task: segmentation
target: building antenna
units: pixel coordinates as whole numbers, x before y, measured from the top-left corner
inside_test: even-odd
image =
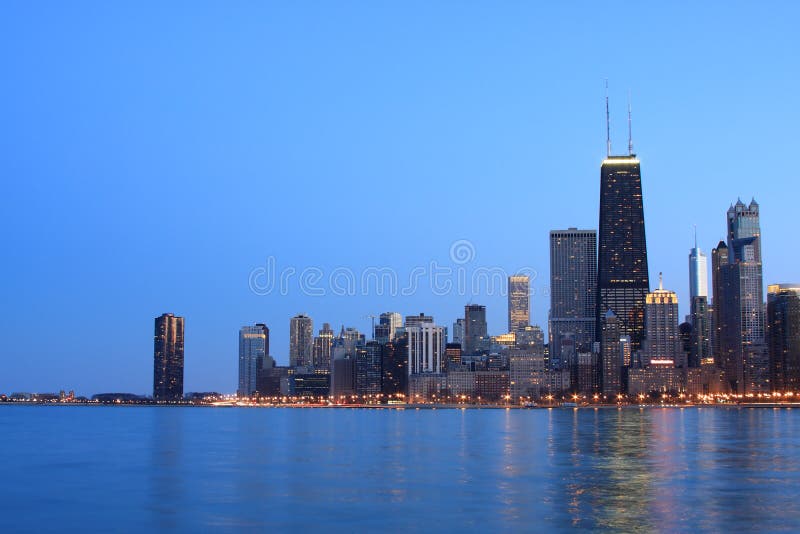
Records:
[[[629,89],[628,96],[628,137],[629,135],[628,144],[629,156],[633,156],[633,150],[632,131],[631,108],[631,94]]]
[[[663,291],[663,272],[659,272],[659,291]]]
[[[697,249],[697,225],[695,224],[693,225],[694,231],[694,248]]]
[[[605,82],[606,95],[605,96],[606,112],[607,134],[607,156],[610,157],[611,155],[611,149],[610,126],[609,99],[608,92],[608,79],[606,79]]]

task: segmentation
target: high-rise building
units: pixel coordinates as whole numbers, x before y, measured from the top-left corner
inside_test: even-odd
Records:
[[[331,368],[331,380],[330,395],[342,401],[346,397],[356,394],[355,385],[355,355],[346,354],[339,357],[334,357]]]
[[[704,361],[708,361],[711,357],[711,319],[708,307],[706,296],[696,296],[691,299],[690,319],[691,331],[691,343],[688,362],[688,367],[700,367]]]
[[[355,362],[355,388],[358,395],[373,395],[381,393],[382,365],[382,345],[376,341],[369,341],[362,347],[357,350]]]
[[[473,355],[481,351],[487,339],[487,333],[486,310],[485,306],[474,304],[469,304],[465,306],[464,330],[464,339],[463,346],[465,355]]]
[[[600,331],[601,335],[600,348],[600,387],[602,394],[609,398],[614,397],[622,391],[622,356],[620,343],[621,335],[621,323],[612,310],[608,310],[602,319]]]
[[[393,341],[397,334],[399,329],[403,327],[402,317],[400,313],[394,312],[385,312],[380,314],[379,319],[379,325],[384,325],[388,327],[388,341]]]
[[[345,354],[354,356],[356,348],[364,346],[366,340],[365,335],[361,333],[357,328],[351,327],[346,327],[342,326],[339,336],[334,341],[334,347],[343,350]]]
[[[574,348],[579,352],[589,352],[595,339],[596,320],[597,260],[597,232],[593,230],[579,230],[575,227],[564,230],[554,230],[550,232],[550,301],[549,344],[551,359],[558,363],[567,363],[566,356],[562,352],[563,339],[568,338],[569,352]]]
[[[541,395],[543,378],[546,370],[543,350],[529,349],[514,349],[510,351],[509,362],[510,395],[516,403],[520,397],[526,397],[539,398]]]
[[[456,369],[461,366],[462,360],[462,348],[460,343],[447,343],[445,350],[445,356],[446,360],[445,365],[448,370],[452,369]]]
[[[385,344],[390,342],[392,338],[391,331],[389,325],[381,324],[380,323],[374,326],[374,340],[382,344]]]
[[[290,319],[290,342],[289,361],[291,367],[313,366],[313,320],[304,314],[300,314]]]
[[[332,349],[334,337],[334,332],[331,328],[329,323],[323,323],[323,327],[313,341],[312,356],[313,367],[316,369],[330,370],[331,364]]]
[[[708,284],[707,261],[706,256],[697,245],[696,236],[695,237],[695,246],[690,250],[689,259],[690,291],[690,298],[703,296],[708,297]]]
[[[437,326],[431,322],[423,322],[416,326],[406,327],[406,332],[408,339],[408,375],[427,373],[442,373],[444,369],[444,356],[446,340],[444,328]]]
[[[517,348],[535,348],[533,349],[544,351],[544,334],[541,328],[537,325],[529,325],[515,333],[515,344]]]
[[[174,401],[182,399],[183,393],[184,363],[184,318],[170,313],[166,313],[155,319],[154,350],[154,375],[153,396],[154,400]]]
[[[775,284],[768,286],[767,317],[767,339],[769,350],[771,388],[773,392],[800,392],[800,284]]]
[[[747,207],[739,200],[735,206],[730,208],[727,213],[728,227],[728,246],[732,253],[730,259],[737,268],[740,296],[742,338],[744,342],[756,342],[764,339],[763,299],[763,287],[759,207],[754,199]]]
[[[659,288],[646,296],[646,304],[645,315],[646,319],[645,338],[643,345],[643,364],[646,366],[655,361],[665,365],[669,361],[674,365],[682,364],[681,351],[681,339],[679,333],[678,299],[676,293],[664,289],[660,279]]]
[[[597,332],[598,339],[602,320],[608,310],[612,310],[618,319],[621,335],[630,335],[633,351],[639,350],[644,336],[644,311],[646,295],[649,291],[649,281],[640,164],[635,155],[631,154],[626,156],[609,156],[602,162],[601,173],[600,212],[598,241]]]
[[[453,324],[452,342],[460,345],[463,351],[464,331],[464,318],[458,318]]]
[[[715,272],[714,291],[720,290],[720,294],[714,294],[715,323],[719,333],[719,355],[732,391],[739,394],[754,393],[766,390],[765,345],[763,291],[759,213],[759,205],[753,200],[748,207],[740,200],[727,211],[727,264],[722,264],[719,260],[725,250],[718,247],[716,257],[712,257]]]
[[[592,395],[599,391],[598,358],[598,352],[590,351],[588,352],[581,352],[576,355],[576,363],[572,366],[571,373],[571,383],[573,392],[581,395]]]
[[[724,241],[720,241],[718,245],[712,251],[712,316],[711,349],[715,359],[715,363],[720,367],[724,367],[727,357],[724,353],[726,347],[723,343],[723,333],[730,331],[725,324],[726,317],[722,315],[722,311],[725,306],[724,300],[730,295],[729,286],[729,257],[728,248]]]
[[[385,344],[382,351],[382,393],[388,397],[407,394],[408,386],[408,338],[406,334],[401,334],[392,342]]]
[[[424,323],[434,323],[434,319],[432,316],[428,316],[423,313],[417,315],[406,316],[405,319],[404,325],[406,328],[420,325]]]
[[[508,332],[515,332],[530,324],[530,277],[526,275],[513,275],[508,277]]]
[[[700,367],[702,361],[711,357],[711,342],[710,319],[708,315],[708,284],[707,257],[697,245],[697,239],[695,234],[695,243],[689,254],[690,319],[691,330],[688,334],[691,340],[688,361],[688,367]]]
[[[269,357],[269,330],[266,325],[259,323],[254,326],[243,326],[239,332],[239,371],[237,392],[239,396],[251,396],[256,393],[259,370],[263,368],[265,359]]]
[[[729,260],[736,266],[740,297],[741,335],[744,343],[756,343],[764,340],[763,287],[759,207],[754,199],[747,207],[739,199],[735,206],[731,207],[727,212],[728,230],[728,247],[731,252]]]

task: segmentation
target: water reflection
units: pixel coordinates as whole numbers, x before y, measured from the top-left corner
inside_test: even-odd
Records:
[[[183,472],[184,450],[184,419],[179,411],[159,408],[143,408],[142,415],[151,425],[147,432],[149,438],[150,468],[146,471],[149,476],[148,507],[153,525],[159,530],[177,530],[181,523],[179,513],[181,509],[173,505],[175,496],[183,494],[186,476]]]
[[[4,488],[36,487],[35,497],[49,503],[40,514],[0,514],[2,531],[42,531],[62,525],[89,530],[112,530],[121,525],[141,531],[238,530],[426,531],[430,530],[507,531],[555,530],[571,527],[595,531],[724,531],[748,529],[800,531],[800,472],[800,410],[713,408],[684,409],[636,408],[509,410],[364,410],[120,408],[74,410],[41,408],[37,411],[2,412],[6,439],[0,441],[0,455],[7,459]],[[0,490],[0,501],[5,510],[31,509],[32,492]],[[53,428],[65,428],[85,438],[61,443],[49,437]],[[45,456],[36,443],[48,443]]]

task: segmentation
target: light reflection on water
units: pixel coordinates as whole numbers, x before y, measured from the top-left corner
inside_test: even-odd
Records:
[[[0,406],[2,476],[0,490],[0,529],[7,530],[139,530],[236,529],[421,530],[444,529],[536,531],[570,528],[623,531],[703,531],[800,529],[800,429],[797,410],[701,408],[687,409],[400,410],[128,408]]]

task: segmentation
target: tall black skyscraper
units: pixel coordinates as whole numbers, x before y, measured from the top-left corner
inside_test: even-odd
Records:
[[[643,338],[645,301],[649,288],[649,281],[642,191],[639,161],[634,154],[624,156],[610,156],[603,161],[601,168],[600,215],[599,219],[596,326],[596,337],[600,341],[602,319],[608,310],[612,310],[619,320],[620,334],[630,336],[633,350],[639,350]]]
[[[154,351],[154,375],[153,396],[155,400],[180,400],[183,395],[184,343],[184,318],[168,313],[155,318]]]

